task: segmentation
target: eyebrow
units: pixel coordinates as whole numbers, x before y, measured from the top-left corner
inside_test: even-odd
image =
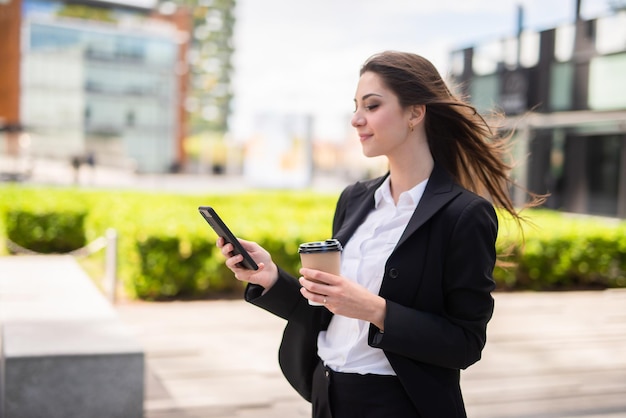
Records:
[[[361,100],[365,100],[370,97],[375,96],[379,97],[383,97],[382,95],[374,93],[370,93],[363,96],[362,96]],[[356,103],[356,98],[354,100]]]

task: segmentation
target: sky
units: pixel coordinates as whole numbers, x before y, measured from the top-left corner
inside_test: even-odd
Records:
[[[444,76],[448,70],[449,52],[478,43],[513,36],[517,29],[517,7],[522,4],[524,11],[524,28],[542,30],[575,21],[576,0],[262,0],[237,0],[234,38],[233,115],[231,121],[231,135],[236,139],[244,140],[254,132],[259,115],[313,115],[315,137],[328,140],[339,140],[352,130],[349,124],[360,65],[371,55],[387,49],[413,52],[428,58]],[[582,14],[585,19],[609,14],[609,0],[582,0]]]

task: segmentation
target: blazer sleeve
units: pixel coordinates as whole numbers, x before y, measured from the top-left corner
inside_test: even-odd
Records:
[[[354,184],[346,187],[341,193],[337,202],[333,219],[332,230],[333,237],[335,237],[337,233],[345,221],[347,209],[347,204],[349,199],[349,195],[355,186]]]
[[[270,312],[284,319],[291,320],[303,319],[302,313],[312,310],[307,300],[301,295],[300,290],[301,286],[296,278],[285,271],[279,266],[278,268],[279,274],[277,282],[265,293],[263,287],[257,285],[249,284],[246,288],[244,296],[245,300]],[[338,200],[333,221],[333,236],[341,226],[345,218],[347,201],[350,191],[354,186],[345,187]]]
[[[495,243],[497,235],[497,218],[492,205],[483,199],[476,198],[465,203],[455,221],[443,216],[444,222],[453,225],[449,238],[442,245],[443,259],[435,262],[442,263],[441,267],[426,270],[423,280],[442,288],[441,292],[442,304],[437,311],[425,310],[387,300],[387,307],[384,334],[371,325],[369,336],[369,345],[385,350],[388,356],[400,355],[421,362],[447,368],[460,369],[465,368],[479,360],[486,341],[486,326],[493,313],[494,303],[491,294],[495,286],[492,276],[496,258]],[[433,271],[441,271],[441,277],[427,277]]]
[[[279,267],[279,276],[276,282],[267,292],[263,293],[265,289],[261,286],[252,284],[247,285],[244,296],[245,300],[270,312],[284,319],[290,319],[298,304],[303,298],[299,291],[300,285],[296,278],[287,273]]]

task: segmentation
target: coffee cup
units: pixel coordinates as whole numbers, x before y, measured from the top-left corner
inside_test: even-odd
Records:
[[[318,270],[337,275],[341,274],[341,253],[343,249],[341,243],[335,239],[329,239],[324,241],[309,242],[300,244],[298,251],[300,255],[302,267]],[[323,304],[309,301],[309,305],[320,306]]]

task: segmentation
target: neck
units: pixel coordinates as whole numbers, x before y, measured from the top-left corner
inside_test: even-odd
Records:
[[[417,154],[406,158],[393,159],[389,159],[389,165],[391,188],[392,195],[396,203],[403,192],[411,189],[429,177],[434,167],[434,161],[429,149],[427,148]]]

